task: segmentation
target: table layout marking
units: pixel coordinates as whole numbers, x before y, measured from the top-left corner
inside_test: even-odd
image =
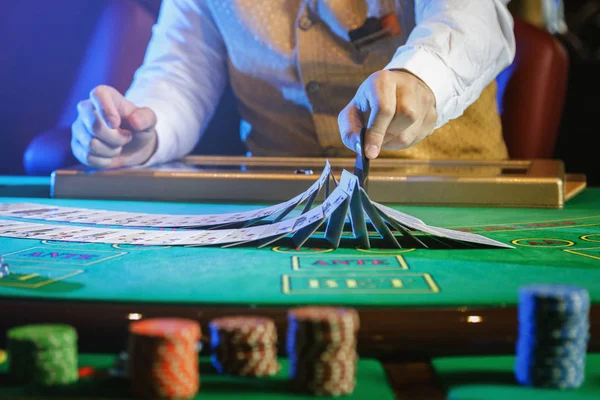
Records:
[[[563,239],[543,238],[524,238],[522,239],[516,239],[511,241],[511,245],[512,244],[524,247],[544,247],[548,248],[555,247],[567,247],[574,246],[575,242],[568,240]]]
[[[112,251],[102,250],[87,250],[83,251],[79,249],[61,248],[56,248],[50,251],[46,248],[42,247],[34,247],[1,255],[5,261],[30,262],[49,264],[61,264],[66,265],[89,266],[115,258],[123,256],[127,252],[122,252],[116,253]],[[101,256],[107,253],[111,255]]]
[[[150,246],[139,244],[113,244],[110,246],[116,249],[138,251],[157,250],[161,250],[170,248],[173,246]],[[185,247],[204,247],[202,246],[182,246]]]
[[[411,252],[417,250],[416,248],[396,249],[387,249],[375,248],[365,249],[361,247],[355,247],[355,250],[362,252],[376,254],[385,254],[387,255],[392,254],[396,255],[395,254]]]
[[[596,260],[600,260],[600,247],[595,247],[591,248],[586,248],[574,250],[572,249],[566,249],[562,251],[565,252],[594,259]],[[586,251],[594,253],[597,253],[594,255],[585,253]]]
[[[275,246],[271,250],[278,253],[290,254],[307,253],[324,253],[333,251],[336,249],[330,248],[319,248],[303,247],[299,249],[280,246]]]
[[[392,294],[397,295],[420,294],[430,294],[439,293],[441,290],[429,273],[383,273],[379,274],[355,274],[348,276],[329,274],[282,274],[282,290],[284,294],[292,295],[297,294]]]
[[[532,222],[506,223],[504,224],[486,224],[467,226],[458,226],[444,227],[448,229],[454,229],[466,232],[473,233],[484,232],[488,233],[512,231],[513,232],[543,229],[584,227],[600,225],[600,221],[596,221],[592,223],[586,224],[580,223],[581,220],[600,219],[600,215],[593,216],[581,217],[573,218],[552,220]]]
[[[76,270],[60,268],[25,266],[15,266],[10,269],[14,272],[10,275],[1,279],[0,280],[0,286],[25,289],[38,289],[53,283],[59,282],[83,273],[86,271],[82,270]],[[34,283],[23,283],[23,281],[31,281],[34,280]],[[47,276],[56,273],[52,278]],[[20,279],[24,277],[29,277],[26,279]],[[23,273],[19,272],[23,270]]]
[[[291,256],[292,270],[296,271],[303,270],[313,270],[322,271],[330,268],[335,271],[346,271],[385,270],[408,270],[409,268],[405,260],[401,255],[391,256],[382,256],[378,257],[366,256],[367,257],[339,255],[341,256]]]
[[[600,234],[586,234],[588,235],[583,235],[579,238],[585,241],[594,242],[600,242]],[[593,240],[589,238],[591,237],[596,237],[599,239],[597,240]]]

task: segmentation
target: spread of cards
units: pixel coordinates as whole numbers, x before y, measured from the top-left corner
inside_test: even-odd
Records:
[[[306,191],[283,203],[260,209],[235,213],[212,215],[173,215],[107,211],[103,210],[53,206],[28,203],[0,204],[0,230],[0,237],[23,238],[72,242],[151,245],[162,246],[192,245],[219,246],[254,245],[260,248],[291,237],[296,247],[300,248],[312,237],[318,236],[327,240],[332,247],[338,248],[345,229],[353,231],[351,236],[345,236],[355,247],[370,248],[372,240],[377,240],[377,247],[401,248],[398,238],[403,235],[411,239],[414,247],[428,248],[422,239],[424,233],[447,244],[455,241],[479,245],[508,248],[512,246],[479,235],[427,225],[421,220],[370,200],[356,175],[344,170],[338,182],[332,173],[328,161],[321,175]],[[321,191],[325,193],[323,203],[314,202]]]

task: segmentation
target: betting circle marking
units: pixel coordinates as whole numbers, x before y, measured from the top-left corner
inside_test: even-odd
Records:
[[[513,244],[524,247],[552,248],[569,247],[574,246],[575,242],[568,240],[563,239],[541,238],[525,238],[521,239],[516,239],[510,242]]]
[[[120,249],[138,251],[154,250],[165,249],[172,247],[170,246],[147,246],[139,244],[114,244],[110,246],[117,249]]]
[[[323,253],[330,252],[334,250],[333,248],[306,248],[304,247],[299,249],[286,247],[282,246],[277,246],[272,248],[272,251],[280,253],[288,254],[309,253]]]
[[[398,249],[383,249],[377,248],[365,249],[361,247],[355,247],[356,250],[360,252],[368,253],[373,254],[382,254],[384,255],[391,254],[393,255],[401,253],[406,253],[411,252],[416,250],[416,248]]]
[[[579,238],[582,239],[582,240],[592,242],[600,242],[600,234],[587,234],[589,235],[584,235]],[[589,239],[592,238],[594,239]]]

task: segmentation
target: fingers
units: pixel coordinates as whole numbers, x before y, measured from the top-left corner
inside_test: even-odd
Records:
[[[112,159],[98,156],[90,154],[84,146],[73,136],[71,143],[72,150],[75,157],[83,164],[97,168],[104,168],[108,167],[111,163]]]
[[[91,100],[83,100],[77,106],[79,114],[78,119],[82,124],[81,129],[73,130],[73,134],[78,136],[78,138],[82,143],[85,143],[85,138],[79,136],[87,133],[103,142],[107,145],[114,148],[124,146],[132,140],[131,135],[123,133],[108,127],[95,108]]]
[[[416,77],[409,73],[401,71],[380,71],[373,74],[363,83],[350,103],[339,115],[338,122],[343,142],[348,147],[356,151],[361,127],[366,119],[365,152],[366,156],[371,159],[377,158],[382,148],[393,150],[405,149],[421,141],[433,131],[437,117],[435,106],[435,99],[430,89]]]
[[[76,137],[77,141],[86,149],[86,151],[93,155],[110,158],[114,157],[120,154],[122,150],[122,147],[113,147],[108,145],[90,134],[86,130],[82,129],[81,130]]]
[[[93,89],[90,93],[90,100],[102,119],[109,128],[116,129],[120,127],[123,117],[131,114],[136,108],[133,104],[124,98],[124,96],[115,89],[109,86],[101,85]]]
[[[363,117],[354,101],[351,101],[341,112],[338,117],[338,124],[342,140],[345,146],[358,153],[361,153],[360,144],[360,132],[364,124]]]
[[[90,99],[82,101],[77,105],[78,117],[72,126],[72,145],[73,152],[77,159],[84,164],[99,168],[116,167],[127,165],[135,165],[147,160],[156,149],[156,139],[155,126],[157,122],[156,114],[150,108],[138,108],[132,103],[125,99],[116,89],[106,86],[99,86],[90,92]]]

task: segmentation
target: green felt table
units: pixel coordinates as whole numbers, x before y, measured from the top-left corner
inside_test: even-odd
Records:
[[[476,399],[495,400],[588,400],[600,398],[600,354],[588,354],[586,362],[586,378],[583,386],[574,390],[559,390],[524,387],[517,384],[513,376],[514,357],[510,356],[440,358],[433,360],[433,366],[438,379],[444,388],[449,399],[456,400],[472,400]]]
[[[308,304],[334,304],[358,307],[363,321],[361,345],[386,349],[416,349],[441,354],[440,348],[460,351],[460,343],[468,347],[483,336],[497,339],[511,349],[516,326],[515,309],[518,288],[522,285],[541,282],[579,285],[589,290],[594,303],[600,302],[600,189],[588,189],[567,203],[564,209],[539,209],[402,206],[396,207],[431,224],[474,232],[514,245],[515,249],[477,248],[473,247],[449,248],[429,241],[433,248],[367,249],[354,248],[350,240],[343,241],[344,247],[333,251],[321,240],[309,241],[306,247],[298,250],[285,243],[267,248],[162,247],[54,242],[25,239],[0,238],[0,251],[13,274],[0,280],[0,297],[6,311],[0,327],[50,318],[76,324],[85,331],[122,329],[130,318],[169,314],[199,318],[203,322],[214,315],[245,312],[269,314],[284,320],[286,307]],[[236,204],[204,204],[51,199],[43,194],[48,192],[43,179],[7,178],[0,181],[4,202],[29,202],[136,212],[184,214],[222,213],[249,209],[260,205]],[[34,197],[6,197],[13,193],[39,193]],[[594,308],[592,318],[599,316]]]
[[[124,400],[129,398],[129,383],[127,379],[118,377],[110,376],[107,371],[111,368],[115,360],[115,355],[97,354],[81,354],[79,358],[79,367],[94,367],[95,375],[81,379],[77,384],[53,394],[40,394],[30,388],[11,384],[7,374],[8,362],[0,366],[0,399],[71,399],[75,398],[112,399],[120,399]],[[293,398],[298,399],[314,399],[315,397],[294,392],[290,390],[287,377],[288,365],[286,358],[280,360],[282,368],[278,374],[272,377],[256,378],[237,377],[226,375],[220,375],[215,371],[207,357],[202,357],[200,364],[200,376],[201,384],[199,393],[195,398],[208,400],[217,399],[255,399],[276,400]],[[366,399],[393,400],[395,396],[387,381],[386,374],[380,363],[374,360],[364,359],[359,361],[356,375],[357,385],[353,394],[343,398],[352,399]]]

